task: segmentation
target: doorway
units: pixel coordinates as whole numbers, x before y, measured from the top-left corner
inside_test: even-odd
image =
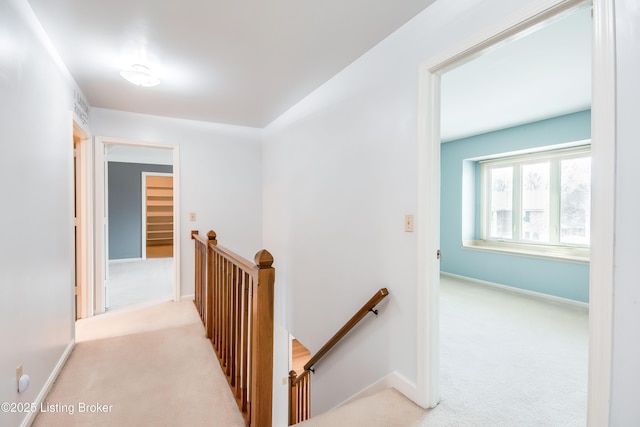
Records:
[[[547,21],[545,25],[441,75],[441,262],[440,292],[441,382],[442,399],[449,399],[449,406],[476,408],[484,405],[493,422],[525,425],[535,412],[540,419],[555,419],[559,425],[586,425],[589,267],[588,262],[589,226],[589,156],[591,84],[591,7],[587,5]],[[585,161],[579,185],[567,165],[576,163],[576,156]],[[570,207],[579,215],[567,216]],[[560,251],[576,252],[570,257]]]
[[[143,199],[142,216],[142,258],[169,258],[173,256],[173,174],[152,172],[142,172]]]
[[[465,45],[422,65],[420,72],[419,145],[419,217],[424,219],[424,224],[418,227],[418,255],[420,260],[418,274],[418,302],[420,306],[418,322],[418,393],[423,406],[435,407],[439,401],[439,281],[440,263],[439,259],[440,239],[440,78],[442,74],[497,46],[515,38],[525,30],[534,28],[584,2],[559,0],[550,2],[536,10],[530,8],[490,29]],[[613,218],[611,195],[614,189],[613,170],[613,142],[615,138],[613,115],[615,110],[614,85],[613,13],[612,6],[601,0],[593,0],[593,43],[592,142],[593,167],[599,174],[593,179],[591,237],[589,347],[589,378],[588,417],[590,425],[605,425],[607,421],[610,371],[611,327],[611,280],[613,244],[612,240]]]
[[[96,313],[129,305],[167,299],[180,301],[179,268],[179,174],[178,147],[109,138],[96,138],[96,278]],[[147,228],[146,210],[163,215],[153,219],[163,219],[150,228],[162,227],[163,258],[147,259]],[[164,193],[152,201],[151,206],[147,206],[146,193],[146,174],[163,175],[171,180],[172,188],[160,190]]]

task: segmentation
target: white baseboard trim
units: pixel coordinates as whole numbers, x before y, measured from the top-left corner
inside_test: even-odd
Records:
[[[28,427],[32,424],[39,412],[42,403],[46,397],[65,364],[75,345],[75,340],[72,338],[55,367],[36,398],[34,403],[38,409],[37,411],[29,412],[21,424],[20,427]]]
[[[125,263],[130,262],[141,261],[145,258],[139,257],[141,258],[134,258],[120,259],[116,259],[110,260],[107,262],[112,263]]]
[[[417,386],[395,371],[393,371],[371,385],[350,397],[340,404],[339,406],[343,405],[355,400],[372,395],[388,388],[394,388],[411,400],[415,403],[417,394]]]
[[[491,287],[510,292],[522,294],[535,298],[555,303],[583,309],[588,311],[589,307],[588,303],[573,300],[542,293],[504,285],[460,275],[446,272],[441,272],[440,275],[471,282],[476,284]]]
[[[180,302],[182,301],[191,300],[195,300],[195,296],[194,294],[190,294],[188,295],[182,295],[180,298]]]

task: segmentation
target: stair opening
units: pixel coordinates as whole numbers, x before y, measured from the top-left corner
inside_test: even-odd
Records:
[[[291,357],[290,370],[294,370],[297,374],[301,374],[304,370],[304,365],[309,361],[311,357],[310,352],[298,339],[291,337]]]

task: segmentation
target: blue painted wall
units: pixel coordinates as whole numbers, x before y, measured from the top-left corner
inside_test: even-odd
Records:
[[[477,238],[479,233],[479,216],[463,216],[463,209],[468,212],[472,206],[479,208],[479,197],[475,197],[479,188],[479,168],[476,162],[464,161],[468,159],[531,148],[571,142],[590,138],[591,113],[587,111],[580,112],[467,138],[444,143],[441,152],[441,246],[442,254],[441,271],[584,302],[588,302],[589,284],[589,265],[585,264],[487,252],[462,248],[462,241]]]

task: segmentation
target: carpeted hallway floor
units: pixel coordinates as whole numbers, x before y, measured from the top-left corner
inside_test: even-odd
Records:
[[[149,258],[141,260],[116,260],[109,261],[109,279],[107,283],[107,290],[108,310],[114,310],[139,304],[171,300],[174,295],[174,258]]]
[[[441,403],[432,410],[421,409],[396,391],[391,389],[346,404],[332,411],[314,417],[302,425],[313,427],[405,427],[569,427],[586,425],[588,316],[587,310],[552,303],[443,276],[441,282]],[[44,403],[49,412],[39,414],[33,425],[38,427],[63,426],[245,426],[192,302],[168,302],[122,309],[77,322],[77,345]],[[86,412],[79,413],[82,404]]]
[[[79,321],[77,325],[77,343],[65,366],[46,399],[43,407],[51,410],[38,415],[33,425],[37,427],[100,426],[199,426],[242,427],[244,423],[198,317],[191,301],[178,303],[166,302],[147,306],[121,310]]]

